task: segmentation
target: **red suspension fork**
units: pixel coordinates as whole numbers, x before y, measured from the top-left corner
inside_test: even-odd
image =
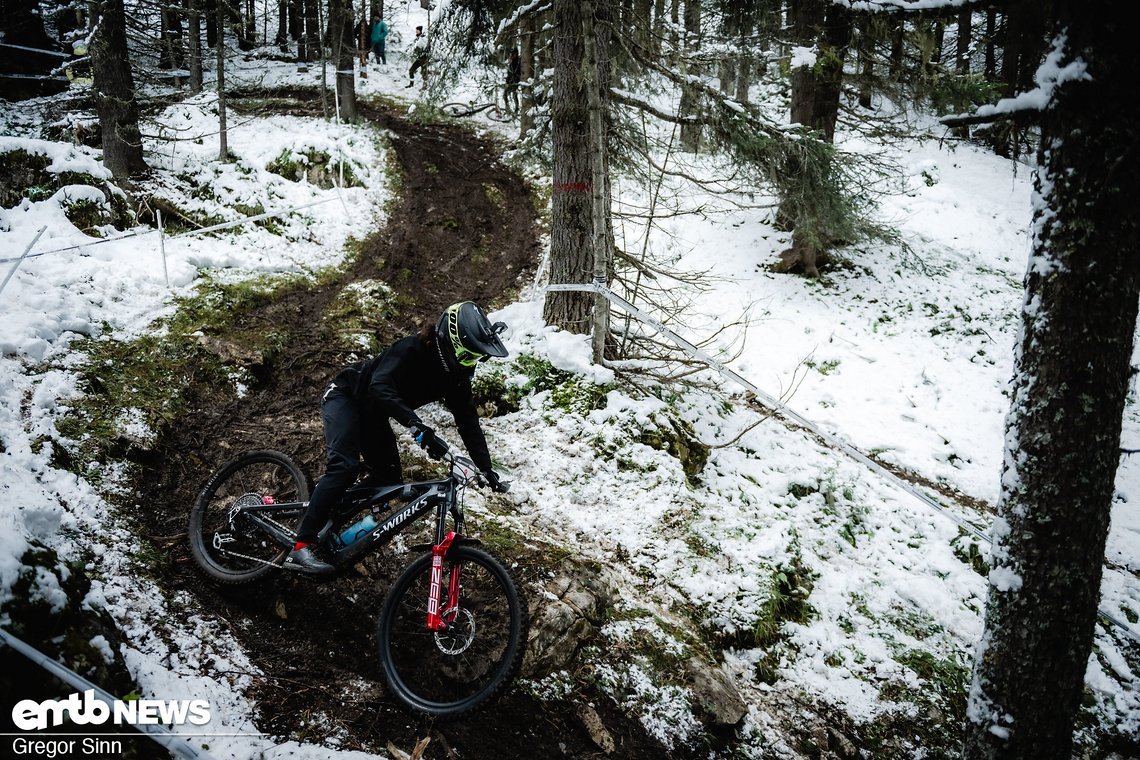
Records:
[[[442,542],[432,547],[432,562],[426,627],[430,630],[440,631],[446,628],[447,624],[440,614],[441,608],[442,572],[443,560],[456,536],[455,531],[449,531]],[[458,603],[459,579],[458,566],[453,571],[449,580],[448,597],[447,604],[444,609],[454,608]]]

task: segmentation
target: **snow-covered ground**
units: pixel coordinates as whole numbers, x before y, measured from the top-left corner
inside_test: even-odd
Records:
[[[772,419],[752,428],[758,413],[739,403],[739,388],[710,376],[714,385],[665,400],[611,387],[604,407],[569,413],[547,391],[527,397],[520,412],[485,423],[494,455],[515,482],[513,522],[535,525],[617,569],[664,607],[695,610],[700,627],[729,636],[757,624],[780,573],[810,587],[810,616],[786,624],[772,650],[730,650],[727,663],[750,700],[749,728],[756,756],[779,752],[780,738],[771,713],[772,693],[799,688],[862,722],[895,709],[895,687],[924,688],[907,655],[923,652],[966,669],[981,631],[986,581],[959,557],[967,546],[956,523],[848,456]],[[139,335],[207,270],[235,278],[267,273],[305,273],[342,260],[346,239],[382,224],[384,148],[372,130],[317,118],[230,116],[229,147],[236,161],[218,165],[213,97],[207,94],[168,108],[146,132],[180,135],[178,143],[148,139],[148,161],[173,194],[197,185],[213,188],[194,210],[236,220],[235,208],[302,209],[280,218],[280,236],[250,224],[225,235],[167,237],[144,228],[129,236],[106,228],[102,239],[86,236],[68,222],[63,209],[86,191],[76,189],[0,211],[0,276],[5,277],[0,350],[0,600],[9,596],[33,538],[71,556],[80,537],[105,536],[96,553],[97,582],[86,603],[110,611],[130,638],[122,653],[143,690],[159,698],[208,698],[214,706],[211,733],[246,733],[210,741],[216,757],[329,757],[332,749],[255,737],[241,682],[218,674],[253,670],[221,625],[197,616],[177,636],[152,630],[169,604],[193,605],[190,599],[167,599],[148,579],[130,571],[135,543],[92,484],[53,465],[54,422],[79,392],[71,343],[79,336]],[[981,500],[995,503],[1029,224],[1031,170],[965,144],[918,138],[890,146],[900,181],[879,212],[910,249],[874,242],[846,252],[851,264],[818,282],[768,271],[787,241],[758,210],[728,208],[689,189],[680,204],[723,208],[716,213],[670,217],[650,234],[650,250],[679,269],[711,272],[710,288],[694,293],[686,337],[696,339],[749,316],[720,340],[743,348],[731,364],[736,371],[855,448]],[[1125,457],[1119,472],[1101,606],[1124,622],[1140,618],[1140,513],[1131,501],[1140,493],[1139,465]],[[1100,720],[1140,733],[1135,644],[1102,623],[1088,670]],[[613,373],[590,365],[587,340],[553,331],[541,321],[541,293],[535,290],[493,316],[507,322],[511,354],[531,353],[605,385]],[[97,151],[37,139],[46,103],[0,106],[0,153],[17,149],[49,156],[52,170],[105,177]],[[668,713],[684,695],[643,686],[636,662],[609,675],[621,697],[667,745],[688,740],[696,725]],[[364,186],[324,189],[268,172],[267,164],[310,148],[344,159]],[[669,428],[673,418],[687,422],[701,441],[714,447],[698,481],[688,482],[676,458],[646,443],[645,432]],[[400,43],[392,42],[387,67],[371,65],[357,92],[411,98]],[[244,77],[263,84],[320,82],[319,66],[301,74],[290,64],[254,58]],[[410,2],[390,18],[405,47],[426,14]],[[1125,417],[1124,445],[1140,441],[1140,415],[1132,402]],[[50,601],[61,579],[43,570],[33,588]],[[617,203],[642,203],[641,190],[619,181]],[[628,248],[640,249],[641,230],[631,223],[621,230]],[[986,515],[947,504],[955,515],[984,527]],[[779,676],[773,685],[756,677],[760,662]],[[847,136],[844,149],[883,150]],[[32,258],[15,262],[43,226]],[[629,626],[612,626],[607,636],[629,636]]]

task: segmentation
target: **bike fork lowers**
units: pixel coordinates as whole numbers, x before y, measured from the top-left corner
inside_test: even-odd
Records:
[[[452,531],[447,533],[443,540],[432,547],[432,560],[427,618],[426,625],[429,630],[438,631],[445,630],[448,624],[441,614],[441,601],[443,561],[453,541],[456,537],[456,533]],[[460,567],[457,563],[452,569],[449,580],[447,604],[443,607],[443,611],[456,610],[458,606],[460,579]]]

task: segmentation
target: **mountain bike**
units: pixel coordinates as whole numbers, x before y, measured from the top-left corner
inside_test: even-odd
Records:
[[[329,564],[346,571],[424,516],[435,515],[433,543],[411,547],[421,553],[393,582],[382,604],[377,623],[377,644],[380,663],[389,692],[412,710],[438,718],[458,718],[498,697],[516,674],[523,658],[528,620],[515,580],[501,562],[464,533],[463,495],[468,486],[486,484],[474,462],[447,452],[443,458],[449,467],[448,478],[391,485],[358,484],[347,491],[320,534],[317,550]],[[309,498],[308,477],[287,454],[271,450],[246,451],[214,473],[201,490],[189,514],[189,543],[195,561],[210,578],[222,584],[247,584],[293,567],[284,562],[295,541],[295,529]]]
[[[500,108],[497,104],[493,102],[478,104],[473,102],[461,103],[456,102],[444,104],[441,108],[447,115],[454,117],[466,117],[482,113],[492,121],[507,122],[513,118],[512,114]]]

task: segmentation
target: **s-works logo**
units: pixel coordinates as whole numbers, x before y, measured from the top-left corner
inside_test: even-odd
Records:
[[[115,701],[110,704],[95,696],[95,689],[88,689],[82,695],[74,693],[64,699],[38,701],[27,699],[17,702],[12,709],[12,722],[21,730],[39,730],[63,724],[66,718],[75,725],[102,725],[107,723],[137,725],[157,724],[168,725],[206,725],[210,720],[210,706],[208,700],[164,700],[142,699],[127,701]]]

